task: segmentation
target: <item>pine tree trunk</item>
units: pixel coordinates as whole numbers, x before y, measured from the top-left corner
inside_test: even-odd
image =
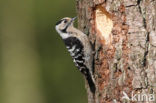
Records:
[[[94,46],[95,52],[95,57],[94,55],[95,63],[94,74],[96,82],[96,91],[94,95],[91,94],[88,88],[88,103],[138,103],[138,101],[143,102],[149,102],[153,103],[156,102],[154,95],[156,92],[156,0],[77,0],[77,5],[78,23],[79,29],[80,29],[89,36],[91,42]]]

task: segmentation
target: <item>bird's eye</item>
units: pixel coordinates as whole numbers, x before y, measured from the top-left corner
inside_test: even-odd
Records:
[[[67,20],[64,20],[64,23],[67,23]]]

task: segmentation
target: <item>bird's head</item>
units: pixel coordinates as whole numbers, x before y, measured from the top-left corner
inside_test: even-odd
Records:
[[[76,17],[72,18],[66,17],[57,22],[55,27],[58,33],[66,33],[66,30],[69,28],[67,27],[73,26],[73,22],[75,21]]]

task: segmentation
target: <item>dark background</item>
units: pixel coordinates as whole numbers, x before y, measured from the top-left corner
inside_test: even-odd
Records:
[[[87,98],[84,83],[83,77],[76,68],[74,64],[61,39],[55,30],[55,23],[63,17],[72,17],[76,16],[75,0],[0,0],[0,103],[87,103]]]

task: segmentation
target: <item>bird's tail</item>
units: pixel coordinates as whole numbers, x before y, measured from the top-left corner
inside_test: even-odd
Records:
[[[89,71],[86,76],[86,80],[87,80],[89,86],[92,93],[95,94],[95,90],[96,90],[94,81],[93,80],[92,76]]]

